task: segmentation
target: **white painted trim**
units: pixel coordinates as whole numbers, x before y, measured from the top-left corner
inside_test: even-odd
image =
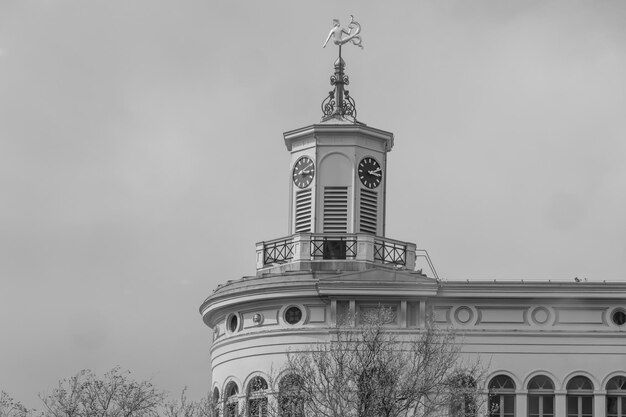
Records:
[[[551,372],[546,370],[537,369],[528,373],[524,379],[523,384],[523,389],[528,390],[528,385],[531,379],[535,377],[540,375],[549,377],[552,381],[554,385],[554,391],[556,392],[562,384],[562,381]]]
[[[567,385],[572,378],[578,376],[583,376],[588,378],[591,382],[593,386],[593,390],[594,392],[599,389],[599,383],[593,374],[583,370],[576,370],[568,373],[563,379],[563,383],[561,389],[567,392]]]

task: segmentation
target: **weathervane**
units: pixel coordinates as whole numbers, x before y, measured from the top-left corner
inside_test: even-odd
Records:
[[[341,46],[346,43],[351,42],[358,47],[363,48],[362,44],[362,40],[360,36],[361,27],[359,23],[355,21],[353,15],[351,15],[351,20],[348,26],[348,30],[340,27],[340,21],[337,19],[333,19],[333,27],[330,31],[323,46],[325,48],[330,39],[333,38],[333,43],[339,46],[341,52]],[[342,38],[343,33],[348,36]],[[351,33],[354,28],[355,32]]]
[[[341,57],[342,44],[351,43],[363,49],[362,40],[360,36],[361,26],[350,14],[351,19],[347,30],[341,27],[338,19],[333,19],[333,27],[330,31],[322,47],[325,48],[329,41],[333,38],[333,43],[339,47],[339,57],[335,63],[335,72],[330,79],[330,84],[336,88],[328,93],[328,95],[322,103],[323,121],[334,118],[350,116],[356,124],[356,109],[354,100],[349,96],[349,91],[344,89],[344,85],[349,85],[349,80],[348,76],[344,74],[345,63]]]

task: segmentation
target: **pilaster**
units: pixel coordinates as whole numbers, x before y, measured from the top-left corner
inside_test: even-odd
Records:
[[[419,313],[417,319],[417,327],[421,329],[425,328],[426,324],[426,300],[424,299],[420,299],[419,302]]]
[[[566,391],[555,391],[555,395],[554,416],[557,417],[565,417],[567,412],[566,407]]]
[[[606,412],[606,393],[605,389],[600,391],[594,391],[594,416],[604,416]],[[622,412],[626,411],[626,410],[622,410]]]
[[[527,414],[528,398],[527,400],[528,392],[525,390],[521,391],[517,391],[515,409],[516,407],[516,416],[526,416]]]
[[[405,300],[401,300],[400,307],[400,327],[403,328],[407,328],[407,301]]]

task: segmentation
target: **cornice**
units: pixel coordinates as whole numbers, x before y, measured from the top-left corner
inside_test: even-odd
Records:
[[[516,298],[551,299],[626,299],[626,282],[554,282],[550,281],[536,282],[479,281],[461,282],[448,281],[441,283],[438,297],[447,298],[503,298],[507,299]]]
[[[316,285],[317,281],[312,274],[291,274],[267,277],[245,277],[239,280],[230,282],[216,289],[214,293],[210,296],[200,305],[199,312],[203,317],[203,321],[208,325],[210,321],[210,316],[215,314],[222,309],[235,304],[289,298],[318,296]]]
[[[247,277],[221,285],[201,305],[199,309],[205,323],[209,325],[212,316],[235,304],[310,297],[325,299],[341,297],[348,297],[356,299],[401,299],[430,299],[434,301],[486,300],[490,303],[506,303],[518,301],[536,300],[581,301],[600,301],[623,302],[626,298],[626,282],[513,282],[501,281],[442,282],[404,271],[389,271],[380,269],[354,272],[327,271],[321,272],[315,271],[275,274]]]
[[[383,297],[406,298],[416,298],[433,297],[437,295],[437,289],[436,285],[420,283],[377,281],[320,281],[318,285],[318,290],[320,295],[329,297],[338,296],[349,296],[357,298],[362,297]]]
[[[386,148],[388,152],[392,149],[394,141],[394,134],[390,132],[368,126],[364,124],[314,124],[289,131],[283,133],[285,144],[290,152],[292,141],[302,137],[312,136],[318,133],[324,133],[359,134],[383,141],[387,142]]]
[[[382,268],[363,271],[315,271],[275,274],[247,277],[221,285],[201,305],[199,309],[205,323],[209,325],[212,316],[234,304],[239,304],[271,300],[290,299],[308,297],[328,298],[349,296],[359,299],[388,298],[422,298],[433,297],[437,295],[438,287],[437,281],[412,272],[388,270]]]

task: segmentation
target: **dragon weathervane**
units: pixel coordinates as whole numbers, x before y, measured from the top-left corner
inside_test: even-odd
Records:
[[[344,73],[345,63],[341,56],[342,44],[351,43],[363,49],[361,36],[361,25],[355,21],[351,14],[351,19],[347,29],[341,27],[338,19],[333,19],[333,27],[330,31],[323,45],[324,49],[329,41],[333,38],[333,43],[339,47],[339,57],[335,63],[335,72],[330,79],[330,84],[335,88],[328,95],[322,103],[323,121],[340,118],[344,119],[347,117],[356,123],[356,109],[354,101],[344,86],[349,85],[349,77]]]

